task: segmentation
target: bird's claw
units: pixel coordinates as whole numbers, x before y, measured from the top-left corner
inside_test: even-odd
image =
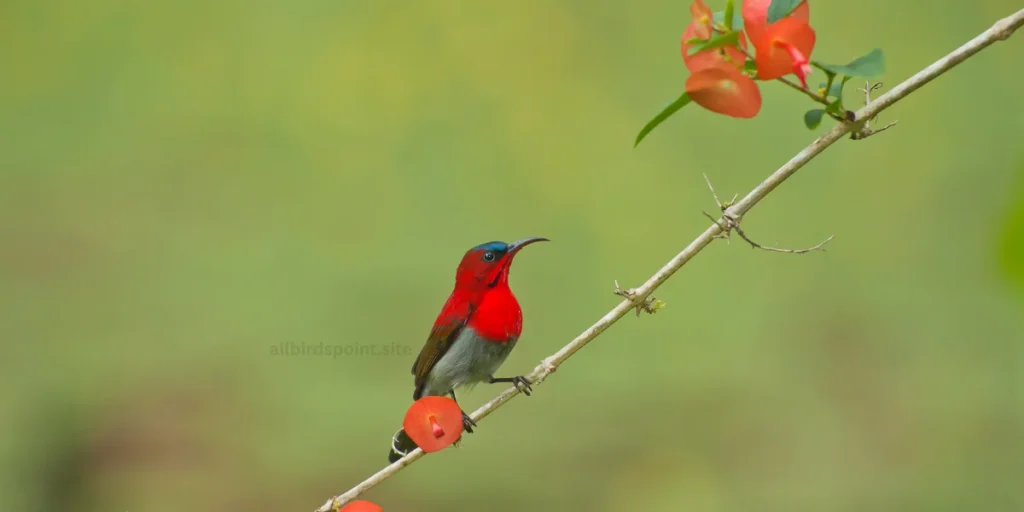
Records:
[[[530,396],[532,391],[532,382],[527,378],[523,376],[517,376],[512,378],[512,383],[516,388],[518,390],[528,396]]]
[[[462,414],[463,430],[468,433],[473,433],[473,427],[477,426],[476,422],[468,415],[464,411]]]

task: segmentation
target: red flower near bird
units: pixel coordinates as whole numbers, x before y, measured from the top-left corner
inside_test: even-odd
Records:
[[[692,74],[686,81],[686,90],[692,100],[703,107],[714,112],[739,118],[750,118],[757,114],[761,105],[761,95],[754,81],[741,71],[746,59],[746,40],[741,32],[737,37],[737,46],[728,45],[694,52],[694,48],[701,45],[713,36],[712,11],[700,0],[695,0],[689,9],[694,18],[684,32],[681,39],[681,52],[684,63]]]
[[[693,74],[686,80],[686,90],[692,100],[703,107],[714,112],[738,118],[753,118],[759,111],[762,103],[762,99],[756,83],[749,77],[734,67],[725,65],[705,69]]]
[[[457,441],[461,436],[463,428],[462,410],[455,401],[449,398],[440,396],[426,396],[414,402],[407,411],[404,419],[403,428],[406,434],[420,447],[427,453],[439,451]]]
[[[364,500],[358,500],[349,503],[338,511],[341,512],[382,512],[382,507],[372,502]]]
[[[767,20],[768,11],[773,0],[742,0],[742,7],[741,11],[744,22],[744,29],[752,41],[757,41],[763,34],[768,25]],[[809,3],[805,0],[795,7],[793,11],[786,17],[809,23]]]
[[[701,39],[709,39],[712,35],[712,23],[713,14],[709,7],[701,0],[696,0],[691,4],[690,11],[694,21],[690,25],[694,27],[694,34]]]
[[[716,34],[728,32],[727,28],[713,22],[713,14],[703,0],[694,0],[690,8],[693,19],[684,32],[681,43],[682,59],[692,74],[686,81],[686,91],[694,102],[711,111],[738,118],[753,118],[760,110],[762,99],[757,85],[744,69],[748,54],[746,39],[743,32],[737,33],[735,43],[694,51],[695,47],[702,46]],[[805,89],[807,76],[811,73],[810,55],[815,43],[815,33],[807,23],[810,9],[806,0],[797,5],[791,13],[772,24],[767,23],[768,11],[773,0],[744,0],[741,8],[745,32],[753,44],[755,52],[756,79],[772,80],[791,73],[796,74]]]
[[[725,64],[738,68],[742,67],[746,59],[744,51],[748,47],[743,33],[739,35],[739,48],[732,46],[728,46],[712,49],[699,51],[691,54],[692,49],[700,44],[687,44],[692,40],[699,37],[697,33],[700,25],[695,19],[683,33],[681,40],[681,52],[684,63],[691,72],[695,73],[707,68]],[[700,39],[708,39],[701,37]]]
[[[816,39],[815,32],[808,24],[809,14],[809,7],[806,0],[800,3],[789,15],[771,24],[767,24],[767,12],[772,0],[744,0],[742,9],[745,29],[755,47],[756,57],[757,78],[764,80],[776,79],[790,73],[796,74],[803,87],[807,88],[806,78],[811,73],[810,58]]]
[[[802,117],[808,129],[816,129],[825,115],[840,121],[851,113],[843,105],[842,86],[853,77],[873,78],[884,70],[884,59],[881,50],[877,48],[845,65],[825,64],[812,60],[817,34],[810,24],[809,0],[717,0],[726,8],[715,13],[707,4],[708,0],[690,0],[691,21],[685,27],[680,41],[681,56],[690,74],[685,83],[685,93],[663,107],[661,111],[644,125],[635,138],[634,147],[640,143],[651,131],[688,104],[695,103],[716,113],[738,118],[752,118],[760,112],[762,99],[757,81],[778,80],[804,94],[821,107],[808,110]],[[814,67],[822,70],[828,81],[817,91],[808,90],[808,81]],[[787,77],[792,74],[798,78],[799,84]]]
[[[746,49],[746,41],[743,34],[739,34],[739,47],[729,46],[699,51],[691,54],[691,50],[700,43],[688,45],[688,41],[699,39],[705,41],[711,38],[713,34],[713,15],[710,9],[702,0],[694,0],[690,10],[693,20],[684,31],[681,40],[681,53],[685,64],[692,73],[696,73],[704,69],[722,64],[729,64],[738,68],[743,66],[746,59],[744,52],[739,48]]]

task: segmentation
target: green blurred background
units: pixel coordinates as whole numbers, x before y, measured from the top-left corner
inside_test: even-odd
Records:
[[[707,172],[721,195],[744,193],[815,137],[800,122],[807,100],[776,83],[763,85],[764,108],[753,121],[722,118],[691,105],[633,149],[633,137],[650,116],[679,94],[686,76],[677,45],[689,17],[687,2],[485,2],[423,1],[169,2],[9,0],[0,4],[0,248],[0,509],[24,511],[310,510],[384,466],[388,442],[410,402],[412,356],[274,356],[270,347],[282,343],[339,346],[395,344],[417,352],[448,293],[459,257],[475,243],[542,235],[554,241],[522,252],[511,281],[526,314],[524,336],[503,369],[524,374],[614,306],[613,281],[636,286],[705,229],[714,205],[700,174]],[[752,212],[743,226],[762,243],[807,247],[834,233],[828,252],[797,256],[752,251],[737,240],[712,244],[657,293],[669,307],[655,316],[625,317],[527,398],[517,399],[487,419],[461,449],[431,455],[365,495],[389,510],[911,511],[1024,510],[1024,234],[1024,110],[1020,99],[1022,34],[970,60],[880,116],[901,125],[865,142],[840,141]],[[934,1],[812,2],[818,59],[842,63],[877,46],[887,53],[886,85],[893,85],[1021,7],[1020,0],[986,0],[939,9]],[[504,388],[482,385],[459,397],[473,409]]]

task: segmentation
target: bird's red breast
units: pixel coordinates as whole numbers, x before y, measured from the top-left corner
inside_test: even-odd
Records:
[[[507,284],[503,282],[492,288],[471,292],[457,289],[452,293],[435,322],[434,331],[451,324],[463,323],[474,330],[482,338],[497,343],[503,343],[520,337],[523,319],[519,303]]]
[[[479,305],[470,317],[468,324],[479,336],[488,341],[499,343],[503,343],[519,338],[522,330],[523,317],[519,303],[507,285],[499,284],[485,293]]]

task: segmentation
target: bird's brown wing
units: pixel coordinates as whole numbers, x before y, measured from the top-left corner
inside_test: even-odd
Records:
[[[415,379],[415,386],[414,399],[418,398],[429,373],[436,363],[440,360],[453,344],[468,321],[473,308],[467,303],[465,307],[461,308],[457,311],[450,312],[436,323],[415,362],[411,371]]]

